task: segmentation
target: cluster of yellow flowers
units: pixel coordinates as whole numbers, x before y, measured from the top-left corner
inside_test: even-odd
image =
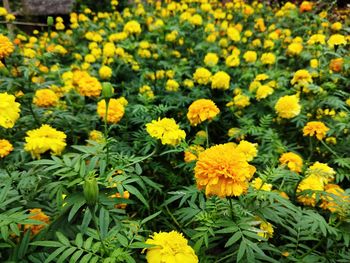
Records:
[[[186,135],[185,131],[181,130],[178,124],[177,125],[174,119],[167,118],[163,118],[163,119],[154,120],[150,123],[146,124],[146,129],[149,134],[153,137],[161,140],[162,144],[167,144],[175,146],[183,140],[185,139]]]
[[[6,128],[12,128],[15,124],[15,123],[20,116],[20,104],[16,102],[15,101],[16,97],[12,95],[5,93],[0,93],[0,126]]]

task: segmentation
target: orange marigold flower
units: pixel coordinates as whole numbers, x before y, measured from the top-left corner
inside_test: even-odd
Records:
[[[41,89],[36,91],[33,100],[33,102],[36,106],[41,107],[48,107],[57,105],[59,98],[58,96],[53,90],[49,89]]]
[[[13,147],[12,145],[8,140],[4,139],[0,139],[0,158],[4,158],[5,156],[9,155],[12,150],[13,152]]]
[[[300,8],[300,12],[307,12],[312,10],[312,2],[307,1],[303,1],[301,4],[299,10]]]
[[[297,172],[295,173],[300,173],[302,170],[303,163],[303,159],[298,155],[292,152],[283,153],[279,160],[282,165],[287,165],[288,168],[292,171]]]
[[[29,224],[25,224],[24,226],[24,230],[27,231],[29,229],[31,229],[32,236],[37,234],[43,229],[44,229],[49,222],[50,218],[40,209],[38,208],[34,208],[36,209],[30,209],[30,214],[29,219],[37,220],[43,222],[43,224],[37,225]]]
[[[191,162],[197,160],[198,156],[199,153],[205,150],[202,146],[196,145],[191,145],[184,153],[184,160],[186,163]]]
[[[316,175],[312,174],[304,179],[300,182],[297,188],[297,193],[300,193],[306,190],[317,191],[323,191],[324,189],[324,184],[322,180],[323,179]],[[316,193],[312,193],[311,195],[302,194],[298,195],[298,201],[304,204],[304,205],[315,206],[316,204]]]
[[[121,120],[124,115],[125,109],[122,103],[122,102],[112,98],[111,100],[110,98],[108,105],[107,118],[107,122],[110,123],[117,123]],[[103,119],[105,119],[106,109],[106,100],[102,100],[98,102],[97,107],[97,112],[99,116]]]
[[[234,143],[228,143],[224,144],[218,145],[209,148],[203,152],[199,154],[197,162],[194,170],[198,189],[205,189],[206,194],[207,196],[216,195],[220,197],[239,196],[245,193],[248,188],[249,182],[256,170],[255,167],[249,164],[245,155],[240,151],[237,148]]]
[[[2,34],[0,34],[0,59],[4,58],[11,54],[14,50],[14,46],[10,40],[5,36]]]
[[[311,121],[313,122],[308,122],[306,125],[303,129],[303,136],[311,136],[311,137],[315,135],[318,140],[322,140],[326,135],[326,134],[329,129],[323,122],[317,121]]]
[[[339,186],[335,184],[327,184],[324,189],[327,194],[322,195],[321,199],[322,201],[320,207],[324,209],[327,209],[333,213],[337,212],[338,213],[343,213],[346,208],[345,207],[346,203],[350,203],[350,196],[346,195],[345,191]]]
[[[333,71],[335,72],[339,72],[342,71],[344,61],[343,58],[335,58],[337,59],[332,59],[330,62],[329,68]]]
[[[206,99],[200,99],[195,101],[189,106],[187,116],[188,120],[190,121],[191,125],[196,126],[201,123],[207,120],[211,120],[220,113],[219,109],[212,100]]]

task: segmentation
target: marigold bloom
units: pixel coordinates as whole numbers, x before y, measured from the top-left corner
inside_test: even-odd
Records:
[[[329,183],[329,182],[334,180],[334,176],[336,173],[333,168],[329,167],[327,164],[323,163],[321,163],[317,161],[313,165],[308,168],[307,173],[309,175],[315,175],[322,179],[323,182],[325,183]]]
[[[59,97],[53,90],[49,89],[39,89],[41,90],[36,90],[33,100],[33,102],[36,106],[41,107],[48,107],[57,105],[58,101],[59,101]]]
[[[320,207],[326,210],[327,208],[330,212],[335,213],[340,213],[342,214],[346,212],[346,208],[345,206],[350,203],[350,196],[346,195],[345,191],[338,185],[334,184],[328,184],[324,186],[324,190],[327,194],[322,195],[321,198],[322,202],[320,205]]]
[[[12,128],[19,117],[20,115],[20,104],[16,102],[15,101],[16,97],[5,92],[6,93],[0,93],[0,126],[1,126],[5,128]]]
[[[198,14],[197,14],[193,15],[193,16],[189,18],[189,22],[194,25],[198,26],[202,25],[203,21],[202,17]]]
[[[123,31],[129,34],[140,34],[142,30],[141,31],[141,27],[140,25],[137,21],[133,20],[132,20],[128,22],[124,25]]]
[[[287,54],[290,55],[298,55],[302,52],[303,48],[303,45],[300,43],[291,43],[287,48]]]
[[[194,170],[198,189],[202,189],[205,188],[206,196],[216,195],[220,197],[239,196],[245,193],[248,188],[249,181],[255,172],[255,167],[249,164],[245,155],[236,148],[235,144],[231,143],[224,144],[213,146],[200,153]]]
[[[127,191],[125,191],[124,190],[123,195],[122,197],[118,191],[116,194],[109,196],[112,198],[118,198],[129,199],[130,197],[130,193]],[[126,203],[119,203],[114,206],[117,209],[125,209],[127,205]]]
[[[308,45],[313,45],[317,43],[321,44],[325,44],[325,40],[326,36],[322,34],[315,34],[311,36],[307,42]]]
[[[92,141],[98,142],[100,143],[105,141],[105,140],[104,136],[102,132],[96,130],[92,130],[89,134],[89,138],[88,139]]]
[[[327,42],[328,46],[332,48],[334,48],[334,46],[342,45],[346,45],[347,43],[346,39],[344,38],[346,37],[340,34],[333,34],[335,35],[331,35]]]
[[[254,51],[246,51],[243,56],[243,58],[244,58],[246,62],[251,63],[256,61],[257,59],[257,53]]]
[[[113,123],[115,124],[119,122],[122,118],[124,116],[125,108],[121,101],[117,99],[110,99],[108,105],[107,118],[107,122],[109,123]],[[102,100],[98,102],[97,107],[97,112],[100,117],[104,120],[105,119],[106,109],[106,100]]]
[[[178,124],[176,124],[175,120],[171,118],[166,118],[160,119],[159,117],[158,121],[154,120],[153,119],[151,123],[146,124],[146,129],[147,131],[150,135],[151,136],[155,138],[160,139],[163,145],[167,144],[175,146],[176,145],[182,140],[186,138],[186,133],[182,130],[180,128]]]
[[[103,65],[105,66],[102,66],[99,70],[99,75],[101,78],[102,79],[109,79],[112,75],[112,69],[110,67]]]
[[[251,186],[252,185],[254,189],[259,190],[267,191],[271,191],[272,188],[272,184],[267,184],[269,183],[263,182],[263,180],[259,177],[257,178],[256,178],[251,182]]]
[[[225,90],[229,89],[230,83],[230,77],[227,73],[223,71],[220,71],[216,73],[215,74],[211,79],[212,83],[211,85],[212,89],[220,89]]]
[[[42,229],[44,229],[49,222],[50,218],[39,208],[34,208],[36,209],[29,209],[30,213],[29,219],[40,221],[45,224],[38,225],[26,224],[24,226],[24,231],[26,231],[29,229],[31,229],[31,234],[34,235],[38,234]]]
[[[262,221],[260,225],[260,229],[264,231],[265,232],[262,232],[256,233],[260,236],[266,239],[273,237],[274,230],[272,224],[268,222]]]
[[[212,75],[210,71],[205,68],[198,68],[193,75],[193,79],[198,83],[200,84],[204,84],[204,85],[209,83]]]
[[[146,244],[151,244],[156,246],[147,249],[146,259],[148,263],[160,263],[164,262],[181,263],[197,263],[198,259],[192,247],[188,246],[188,241],[184,238],[182,234],[175,231],[165,232],[154,233],[152,237],[146,240]]]
[[[326,135],[326,134],[329,129],[323,122],[316,121],[312,121],[307,123],[305,127],[304,125],[303,132],[303,136],[311,136],[311,137],[315,135],[318,140],[322,140]]]
[[[274,90],[270,86],[266,85],[261,85],[261,87],[260,85],[256,91],[256,96],[257,100],[260,100],[265,98],[272,94],[273,94]]]
[[[295,173],[300,173],[302,170],[303,163],[303,159],[298,155],[292,152],[288,152],[282,154],[279,160],[282,165],[287,165],[288,168],[292,171],[297,172]]]
[[[276,58],[274,54],[272,53],[263,53],[261,57],[261,62],[264,64],[269,64],[271,65],[275,63]]]
[[[252,160],[253,160],[253,158],[257,156],[258,151],[257,148],[258,144],[255,143],[251,143],[245,140],[241,140],[243,141],[240,141],[236,148],[239,151],[245,155],[246,159],[248,162]]]
[[[301,110],[301,106],[299,103],[299,99],[296,95],[292,95],[290,96],[284,96],[279,99],[275,105],[275,110],[279,117],[289,119],[293,118],[298,115],[299,115]]]
[[[240,41],[241,37],[240,38],[240,33],[237,29],[233,27],[229,27],[228,29],[227,27],[227,35],[232,41],[236,42]]]
[[[312,10],[312,6],[313,6],[312,2],[307,1],[303,1],[300,6],[299,8],[300,12],[307,12]]]
[[[10,40],[5,36],[2,34],[0,34],[0,59],[4,58],[10,55],[14,50],[14,46]]]
[[[240,62],[239,56],[235,55],[237,54],[231,54],[233,55],[229,55],[226,59],[225,62],[226,66],[231,67],[235,67],[239,66]]]
[[[297,193],[299,193],[306,190],[319,191],[323,191],[324,189],[324,184],[322,180],[319,176],[315,175],[310,175],[304,179],[300,182],[297,188]],[[298,201],[304,204],[304,205],[315,206],[316,204],[316,194],[314,193],[311,195],[300,195],[297,197]]]
[[[207,53],[204,59],[204,62],[207,66],[212,67],[216,65],[218,63],[219,59],[218,55],[215,53]]]
[[[0,139],[0,158],[4,158],[5,156],[9,155],[12,150],[13,152],[13,147],[12,145],[8,140],[4,139]]]
[[[233,99],[233,103],[236,107],[240,108],[244,108],[250,105],[250,98],[248,96],[241,94],[237,94]]]
[[[206,99],[198,99],[191,104],[188,109],[187,117],[190,122],[191,125],[195,126],[207,120],[211,120],[220,113],[219,109],[212,100]]]
[[[52,154],[56,155],[60,155],[64,149],[66,145],[66,137],[67,137],[64,133],[53,128],[49,125],[45,124],[40,127],[40,128],[28,131],[25,140],[26,142],[24,146],[24,150],[30,152],[34,158],[40,158],[40,154],[42,154],[50,150]]]
[[[174,91],[174,92],[178,91],[179,87],[179,83],[175,80],[174,79],[170,79],[168,80],[167,80],[165,89],[168,91]]]
[[[197,160],[198,156],[199,153],[205,150],[204,148],[198,145],[191,145],[184,153],[184,160],[186,163],[191,162]]]
[[[291,81],[291,83],[292,85],[299,84],[303,86],[307,86],[309,84],[313,82],[311,74],[306,70],[302,69],[295,72]]]
[[[344,60],[343,58],[335,58],[337,59],[332,59],[330,62],[329,68],[333,71],[335,72],[339,72],[342,71]]]
[[[100,96],[102,90],[102,86],[100,82],[99,82],[97,78],[89,76],[85,76],[80,79],[78,83],[78,87],[77,88],[80,95],[85,96],[92,97],[96,97]]]

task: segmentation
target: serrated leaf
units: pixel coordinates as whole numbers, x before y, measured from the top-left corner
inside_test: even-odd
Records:
[[[56,232],[56,235],[60,243],[66,246],[70,246],[71,245],[69,240],[61,233],[60,232]]]
[[[242,236],[241,232],[237,232],[232,236],[231,236],[229,240],[226,242],[225,247],[228,247],[232,245],[238,241]]]

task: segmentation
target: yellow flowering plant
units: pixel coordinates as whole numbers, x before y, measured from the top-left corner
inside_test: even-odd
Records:
[[[150,1],[79,0],[68,15],[47,18],[47,25],[23,32],[14,26],[21,23],[9,10],[0,7],[0,209],[0,259],[5,262],[224,262],[302,262],[348,262],[350,207],[349,169],[350,121],[350,92],[349,23],[347,17],[333,16],[333,9],[322,11],[323,3],[306,1],[267,4],[263,1],[219,0]]]

